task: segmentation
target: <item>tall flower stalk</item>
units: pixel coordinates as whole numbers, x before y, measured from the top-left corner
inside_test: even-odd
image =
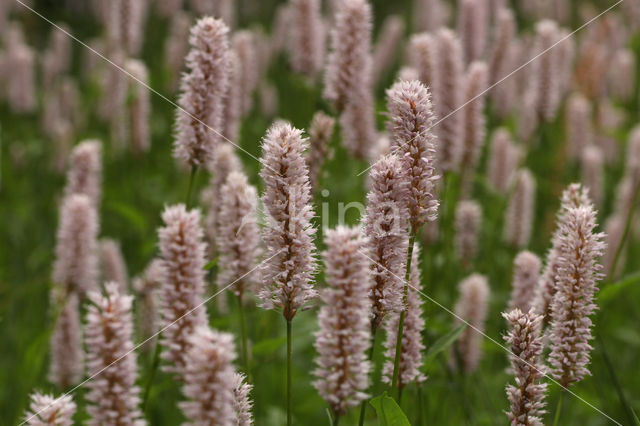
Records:
[[[259,294],[262,308],[281,310],[287,326],[287,424],[291,425],[291,323],[297,312],[318,295],[313,286],[313,276],[316,269],[313,240],[316,231],[310,222],[313,215],[308,168],[303,154],[309,142],[302,137],[302,131],[284,122],[276,122],[268,131],[262,142],[262,167],[260,172],[265,188],[262,198],[265,209],[267,225],[263,233],[267,259],[261,269],[263,287]]]
[[[419,228],[428,221],[433,221],[436,217],[438,202],[433,195],[435,182],[438,177],[435,173],[435,152],[434,143],[435,137],[431,131],[434,119],[429,90],[419,81],[398,81],[387,91],[388,107],[390,118],[387,127],[393,148],[403,160],[404,169],[408,170],[406,177],[409,193],[407,200],[409,215],[409,239],[402,307],[399,320],[392,384],[392,390],[397,387],[403,330],[406,312],[406,305],[414,244]]]

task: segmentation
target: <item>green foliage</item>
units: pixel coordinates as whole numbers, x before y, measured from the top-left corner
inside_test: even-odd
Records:
[[[387,395],[387,391],[381,395],[370,400],[370,403],[374,408],[376,412],[378,421],[378,426],[410,426],[410,423],[406,416],[393,398]]]

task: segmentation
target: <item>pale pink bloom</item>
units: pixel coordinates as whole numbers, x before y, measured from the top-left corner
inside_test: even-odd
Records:
[[[613,58],[613,62],[610,67],[609,78],[609,84],[613,95],[617,98],[623,100],[628,100],[632,97],[635,86],[636,66],[634,54],[629,48],[624,48],[617,51]]]
[[[375,143],[377,139],[377,133],[375,119],[374,115],[375,109],[373,94],[369,88],[362,87],[362,92],[358,94],[354,94],[349,100],[341,114],[339,120],[342,133],[342,142],[347,150],[356,157],[362,159],[370,159],[372,147]]]
[[[293,12],[291,3],[288,2],[284,3],[280,3],[275,10],[271,40],[271,47],[276,54],[285,49],[288,44],[290,36],[289,34],[292,23],[293,16]]]
[[[34,112],[37,106],[35,90],[35,55],[33,49],[24,43],[8,47],[7,52],[7,60],[6,64],[8,68],[5,72],[7,76],[7,97],[11,110],[21,114]]]
[[[471,182],[474,175],[484,142],[486,134],[485,103],[485,96],[483,92],[487,89],[487,67],[485,62],[477,61],[470,64],[465,77],[465,106],[461,112],[464,118],[464,133],[462,149],[461,166],[463,177],[463,190],[465,194],[468,194],[471,188]],[[483,0],[473,0],[476,1],[485,1]]]
[[[490,292],[486,277],[478,274],[473,274],[462,281],[459,286],[460,297],[455,306],[454,311],[457,319],[455,324],[460,324],[464,321],[469,324],[464,330],[455,344],[454,353],[457,363],[465,373],[471,373],[477,369],[482,353],[481,346],[487,313],[488,306],[489,292]]]
[[[311,223],[313,212],[307,166],[304,157],[304,151],[308,145],[308,140],[302,137],[301,131],[284,122],[276,122],[269,129],[262,142],[261,174],[264,184],[262,199],[264,205],[267,225],[263,232],[263,239],[267,250],[265,257],[269,260],[264,263],[262,269],[263,287],[259,295],[265,309],[281,308],[285,319],[290,321],[300,309],[316,296],[316,291],[313,287],[313,276],[316,270],[313,240],[316,230]]]
[[[291,63],[293,70],[308,76],[314,78],[321,69],[323,64],[324,54],[324,32],[321,9],[321,0],[290,0],[291,20],[289,47],[289,51]]]
[[[507,396],[510,403],[510,410],[506,413],[512,426],[543,425],[541,416],[545,414],[544,408],[545,404],[544,400],[547,384],[542,382],[544,375],[545,368],[541,361],[541,357],[544,345],[541,336],[542,316],[535,314],[533,310],[525,313],[517,308],[501,315],[507,320],[509,331],[504,337],[510,351],[509,358],[516,385],[507,385],[506,390]]]
[[[140,389],[135,385],[138,375],[133,340],[132,297],[120,293],[118,283],[107,283],[105,296],[93,291],[89,296],[92,302],[88,308],[87,315],[86,336],[87,356],[86,363],[89,376],[95,376],[85,384],[89,390],[85,397],[90,404],[86,408],[90,416],[89,425],[117,424],[122,425],[145,425],[143,415],[138,407],[140,402],[139,393]]]
[[[237,141],[243,115],[241,110],[243,101],[242,96],[243,96],[242,77],[242,65],[238,56],[233,48],[228,51],[229,83],[225,97],[224,113],[223,120],[223,134],[225,138],[231,141]]]
[[[398,71],[397,76],[397,80],[407,81],[416,80],[420,80],[419,75],[419,73],[417,69],[409,66],[402,66]]]
[[[501,75],[495,82],[490,85],[491,89],[489,93],[496,113],[499,117],[504,119],[516,109],[520,96],[518,85],[520,74],[526,74],[527,67],[523,68],[519,68],[526,62],[520,57],[522,56],[523,44],[521,40],[517,38],[513,38],[508,45],[505,55],[504,64],[501,65],[503,70]],[[511,74],[518,69],[518,73]]]
[[[604,160],[602,152],[597,146],[589,145],[582,152],[581,159],[582,177],[582,181],[589,190],[589,192],[596,206],[601,206],[603,201],[604,181]]]
[[[164,1],[155,2],[155,7],[156,11],[160,16],[169,18],[174,17],[181,12],[183,5],[184,0],[162,0]]]
[[[234,369],[232,363],[236,357],[235,348],[232,335],[211,329],[205,325],[200,325],[188,337],[188,349],[184,357],[185,361],[184,382],[182,392],[189,399],[178,404],[185,416],[189,421],[188,425],[238,425],[238,417],[234,410]]]
[[[422,382],[427,379],[421,372],[423,354],[425,346],[422,340],[422,334],[426,323],[422,316],[423,300],[419,292],[422,290],[419,265],[420,255],[420,247],[416,244],[413,251],[406,307],[406,313],[402,337],[397,388],[403,388],[411,382]],[[387,384],[391,384],[393,373],[400,313],[394,312],[385,324],[386,337],[385,344],[385,360],[382,373],[382,381]]]
[[[588,146],[593,143],[592,114],[592,109],[590,101],[580,92],[576,92],[569,97],[566,104],[566,110],[565,114],[566,118],[566,138],[569,157],[573,159],[579,159],[584,149]]]
[[[514,261],[511,298],[510,297],[509,310],[516,308],[528,312],[532,306],[537,288],[540,272],[541,262],[538,256],[531,252],[527,251],[521,251],[516,257]]]
[[[102,69],[99,82],[101,91],[100,103],[98,107],[98,116],[103,120],[109,124],[110,138],[115,151],[119,153],[125,147],[127,124],[125,111],[126,107],[127,88],[129,83],[129,77],[119,69],[125,67],[125,53],[121,50],[114,50],[109,57],[110,61],[118,66],[108,66]]]
[[[196,327],[207,324],[207,314],[204,306],[205,276],[205,255],[206,245],[203,241],[203,231],[200,224],[201,218],[199,210],[187,211],[182,203],[174,206],[166,207],[162,215],[165,226],[158,230],[160,253],[163,261],[164,273],[161,292],[161,306],[162,326],[167,328],[163,331],[161,342],[165,347],[161,357],[173,365],[166,366],[166,371],[182,374],[185,360],[185,354],[190,346],[188,337]]]
[[[508,130],[504,128],[499,128],[494,131],[491,140],[491,145],[488,162],[488,179],[492,186],[502,194],[506,194],[510,186],[513,177],[518,166],[519,158],[520,154],[518,149],[514,144]]]
[[[458,15],[457,30],[460,36],[462,42],[464,57],[467,64],[477,60],[483,59],[487,43],[487,39],[489,14],[487,0],[461,0],[458,4]]]
[[[251,426],[253,423],[253,416],[251,411],[253,407],[253,403],[250,398],[250,393],[254,386],[246,382],[246,375],[239,373],[234,373],[233,382],[233,393],[234,397],[233,408],[237,417],[236,426]]]
[[[372,14],[370,4],[365,0],[341,0],[337,9],[335,19],[335,26],[331,32],[331,52],[328,57],[325,73],[325,84],[323,97],[332,102],[338,111],[342,111],[348,103],[353,102],[349,99],[371,89],[363,90],[361,87],[370,85],[371,63],[371,46]]]
[[[544,53],[554,45],[558,39],[558,28],[556,22],[549,20],[542,20],[536,24],[536,36],[533,48],[533,55],[540,55],[531,65],[533,66],[532,75],[533,79],[530,86],[530,93],[535,99],[534,104],[539,117],[543,121],[550,121],[554,119],[560,102],[560,71],[558,57],[557,53],[552,50],[545,54]]]
[[[522,101],[519,107],[518,114],[518,123],[517,134],[520,139],[526,143],[530,143],[536,130],[540,124],[540,118],[538,108],[539,95],[537,93],[537,89],[532,89],[530,85],[522,95]]]
[[[228,41],[228,27],[220,20],[209,17],[205,17],[200,19],[192,29],[189,41],[191,48],[186,60],[189,71],[182,76],[181,93],[178,103],[183,110],[177,109],[177,133],[174,145],[174,156],[194,167],[207,165],[212,159],[215,147],[220,138],[212,129],[218,132],[222,131],[223,99],[227,89],[228,65],[227,61]]]
[[[575,39],[567,28],[560,28],[557,34],[557,38],[555,42],[558,43],[549,53],[553,53],[557,57],[558,69],[558,107],[562,99],[571,88],[573,76],[575,57],[576,59],[576,46]]]
[[[115,282],[119,284],[120,293],[126,294],[128,291],[128,275],[126,263],[123,256],[119,242],[109,238],[104,238],[99,241],[99,249],[101,272],[101,282]]]
[[[121,45],[125,50],[129,56],[134,57],[139,55],[143,40],[143,36],[145,28],[145,21],[147,9],[147,4],[148,0],[109,0],[116,3],[121,2],[121,22],[122,26],[121,35]]]
[[[460,200],[456,206],[455,219],[455,241],[456,253],[464,266],[469,266],[475,257],[482,218],[482,213],[481,206],[476,201],[468,200]]]
[[[84,371],[84,357],[82,327],[79,309],[79,296],[75,293],[69,293],[64,299],[59,307],[60,311],[50,339],[50,363],[48,376],[48,380],[62,389],[66,389],[80,382]]]
[[[309,172],[310,183],[312,190],[318,189],[318,184],[322,176],[322,168],[324,163],[330,156],[330,141],[334,131],[335,119],[327,115],[321,111],[317,111],[313,117],[308,132],[310,136],[310,143],[309,150],[306,156]]]
[[[449,17],[450,13],[449,5],[440,0],[418,0],[414,3],[416,8],[413,12],[413,20],[416,31],[434,31],[445,25]]]
[[[595,217],[596,213],[590,202],[581,203],[568,207],[559,217],[558,231],[554,235],[554,243],[558,250],[558,262],[556,280],[556,290],[551,305],[551,352],[549,356],[553,377],[565,387],[581,379],[589,373],[588,369],[592,321],[589,317],[597,308],[593,301],[594,295],[597,290],[596,283],[602,276],[601,272],[602,266],[597,262],[607,246],[602,242],[604,234],[594,232],[596,225]]]
[[[256,49],[256,34],[248,30],[243,30],[233,33],[232,43],[233,49],[238,58],[240,66],[239,86],[240,112],[242,117],[251,111],[253,103],[252,97],[259,80],[260,74],[259,64],[257,58],[258,52]]]
[[[258,87],[260,103],[260,111],[265,118],[270,118],[274,116],[278,112],[279,104],[279,96],[278,92],[276,88],[273,84],[263,81]]]
[[[516,32],[516,25],[512,10],[508,8],[502,8],[497,12],[493,37],[493,43],[490,56],[489,67],[489,83],[492,85],[512,71],[509,51],[511,44]]]
[[[102,149],[100,141],[96,140],[85,140],[77,145],[72,151],[67,176],[67,181],[65,189],[65,196],[69,196],[73,194],[82,194],[87,196],[96,207],[100,204],[102,179]]]
[[[402,17],[398,15],[388,15],[383,22],[373,52],[373,83],[378,82],[390,69],[393,65],[394,61],[398,55],[404,34],[405,28],[404,22]]]
[[[165,275],[163,263],[162,259],[154,259],[149,263],[141,276],[133,279],[133,287],[138,296],[138,315],[142,336],[145,340],[150,338],[158,331],[160,320],[159,303],[160,305],[160,290],[163,284],[163,280]],[[146,350],[151,349],[155,343],[155,336],[151,344],[147,344],[142,347]]]
[[[73,417],[76,411],[76,404],[74,403],[71,395],[64,395],[56,398],[52,395],[35,392],[30,395],[30,404],[29,409],[25,414],[23,418],[25,423],[30,426],[73,426]]]
[[[437,91],[439,87],[439,68],[441,60],[438,55],[438,48],[437,39],[432,35],[428,33],[420,33],[411,36],[409,40],[408,53],[409,62],[418,74],[418,79],[431,91],[434,101],[439,99],[439,95]],[[401,77],[402,80],[412,80],[409,78]]]
[[[54,29],[51,34],[51,38],[47,49],[42,56],[41,66],[42,68],[42,83],[43,87],[49,88],[53,87],[55,83],[63,74],[67,72],[70,65],[71,51],[71,43],[72,39],[62,31],[70,32],[70,28],[64,23],[55,24],[61,29]]]
[[[405,199],[408,195],[408,184],[402,160],[395,155],[388,155],[379,159],[372,167],[370,177],[370,189],[367,195],[367,202],[366,213],[362,220],[365,234],[369,243],[369,254],[373,262],[372,271],[373,285],[371,289],[372,309],[372,325],[374,329],[378,328],[388,313],[402,311],[403,276],[406,270],[406,255],[408,244],[408,212]]]
[[[438,89],[434,92],[437,96],[434,100],[435,111],[439,121],[435,129],[439,138],[438,149],[438,169],[444,173],[452,171],[458,171],[462,154],[463,134],[464,136],[463,113],[457,109],[463,105],[464,68],[462,47],[460,41],[455,32],[446,28],[442,28],[437,32],[438,56],[438,78]]]
[[[366,239],[361,236],[359,228],[347,228],[341,226],[333,230],[327,230],[325,236],[327,249],[323,254],[327,287],[322,293],[323,305],[318,315],[320,329],[316,334],[315,348],[319,355],[316,359],[317,368],[312,372],[318,379],[313,383],[320,395],[328,404],[335,415],[342,415],[368,397],[365,393],[369,385],[369,376],[371,365],[366,352],[370,345],[370,328],[369,313],[371,306],[369,295],[371,283],[369,273],[370,264],[366,252]]]
[[[98,276],[97,245],[98,221],[95,207],[87,196],[78,193],[68,195],[64,198],[61,208],[58,229],[56,237],[56,258],[53,269],[53,281],[64,288],[66,292],[76,292],[81,295],[98,288],[97,278]]]
[[[421,82],[415,81],[399,81],[387,90],[387,106],[389,113],[389,119],[387,126],[393,149],[402,159],[405,169],[408,170],[407,177],[409,188],[408,206],[411,226],[413,232],[417,232],[418,228],[428,221],[433,221],[437,214],[438,202],[433,195],[434,189],[434,183],[438,177],[435,173],[436,161],[435,136],[432,131],[434,116],[429,91]]]
[[[596,110],[595,126],[597,131],[596,139],[596,143],[601,149],[607,164],[614,164],[618,159],[619,143],[615,136],[616,133],[620,131],[626,118],[623,110],[615,106],[610,98],[605,98],[598,102]]]
[[[247,177],[241,172],[235,171],[229,174],[220,192],[220,199],[215,201],[220,203],[219,215],[221,219],[218,224],[218,232],[216,240],[219,255],[218,260],[220,271],[217,277],[217,284],[220,292],[227,286],[234,282],[233,291],[240,299],[246,290],[253,290],[259,278],[254,271],[261,251],[260,246],[260,230],[258,225],[257,208],[258,199],[256,189],[248,183]]]
[[[151,137],[150,130],[150,123],[151,109],[150,92],[143,84],[148,84],[148,69],[142,61],[129,59],[125,64],[126,68],[138,81],[132,81],[130,85],[129,95],[131,143],[136,154],[140,154],[149,150]]]
[[[514,185],[505,216],[505,230],[504,234],[506,242],[515,247],[522,248],[528,245],[532,232],[535,201],[536,182],[534,177],[528,169],[522,169],[517,174]]]
[[[167,67],[171,74],[170,83],[170,88],[174,89],[178,80],[179,76],[184,64],[184,59],[188,52],[189,46],[188,38],[189,40],[190,19],[188,14],[183,11],[177,11],[171,14],[171,20],[169,26],[168,35],[165,42],[164,49],[164,56]],[[165,4],[175,0],[166,0],[155,4]]]
[[[603,273],[609,276],[612,275],[617,276],[621,271],[621,269],[625,262],[625,254],[624,245],[621,251],[616,266],[616,271],[612,274],[613,263],[618,249],[622,241],[626,223],[626,218],[620,214],[614,214],[606,220],[604,225],[606,249],[602,259],[603,269]]]

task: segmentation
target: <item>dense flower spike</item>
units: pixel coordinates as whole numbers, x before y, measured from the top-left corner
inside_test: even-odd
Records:
[[[515,179],[513,193],[512,193],[506,213],[505,228],[505,238],[506,242],[515,247],[521,248],[528,245],[531,235],[533,223],[536,184],[535,179],[529,170],[523,169],[518,172]]]
[[[339,119],[342,132],[342,142],[347,150],[354,156],[361,159],[369,159],[372,151],[372,146],[377,139],[377,134],[374,116],[374,103],[373,94],[367,84],[367,87],[362,87],[361,93],[355,95],[345,107]]]
[[[470,265],[476,255],[476,250],[482,218],[482,212],[480,204],[475,201],[469,200],[460,200],[456,206],[455,219],[455,245],[457,254],[462,263],[465,267]]]
[[[406,176],[402,161],[395,155],[387,155],[378,160],[371,169],[370,180],[370,190],[367,196],[367,204],[366,211],[363,221],[365,234],[368,238],[369,244],[369,254],[372,258],[373,263],[372,272],[374,284],[371,290],[372,308],[372,327],[377,330],[387,313],[398,312],[402,310],[403,277],[405,273],[408,242],[407,226],[408,222],[408,212],[405,202],[408,192],[408,188]]]
[[[316,231],[310,222],[313,215],[307,166],[302,152],[307,148],[308,141],[301,136],[301,131],[284,122],[276,122],[271,127],[262,141],[262,168],[260,174],[264,182],[265,189],[262,198],[265,209],[267,227],[263,230],[263,239],[267,249],[265,262],[262,269],[263,287],[259,295],[262,300],[262,306],[267,309],[280,308],[288,322],[294,317],[299,309],[316,296],[316,292],[313,287],[313,277],[315,269],[313,238]]]
[[[259,65],[257,61],[258,52],[256,46],[256,37],[252,31],[246,30],[234,32],[232,43],[233,49],[239,59],[240,67],[240,75],[239,80],[240,92],[239,96],[240,102],[240,111],[243,116],[251,110],[253,104],[252,99],[252,95],[259,79]]]
[[[73,416],[76,411],[76,405],[73,401],[71,395],[66,395],[56,398],[51,395],[44,394],[37,392],[30,395],[30,406],[24,417],[24,422],[30,426],[72,426],[73,422]]]
[[[6,66],[10,65],[10,72],[8,72],[9,83],[7,89],[7,96],[11,110],[17,113],[31,113],[36,109],[37,105],[35,78],[35,54],[32,48],[23,43],[19,43],[9,48],[6,60]]]
[[[385,19],[380,30],[373,53],[373,81],[378,82],[383,75],[393,66],[394,59],[397,57],[397,53],[401,44],[405,29],[403,18],[398,15],[388,15]]]
[[[318,183],[322,176],[321,173],[324,162],[328,159],[329,155],[330,145],[329,147],[330,140],[333,134],[335,119],[327,115],[321,111],[317,111],[314,115],[309,128],[310,142],[309,150],[306,158],[309,170],[309,178],[312,191],[317,189]]]
[[[406,309],[406,314],[402,337],[401,350],[398,378],[398,387],[403,388],[408,384],[415,381],[419,383],[427,379],[420,371],[422,364],[423,352],[425,348],[422,339],[425,323],[422,313],[423,298],[419,293],[422,290],[419,265],[420,253],[419,247],[416,243],[413,250]],[[385,346],[385,360],[382,381],[391,385],[393,372],[399,319],[399,313],[394,312],[385,324],[386,337]]]
[[[459,2],[458,15],[458,32],[462,41],[463,51],[466,64],[483,58],[487,40],[487,34],[489,14],[487,0],[463,0]]]
[[[434,121],[434,116],[429,91],[422,83],[415,81],[399,81],[387,90],[387,105],[390,117],[387,126],[393,149],[402,158],[405,168],[408,172],[407,177],[409,188],[408,206],[412,231],[416,232],[419,227],[428,221],[434,220],[437,213],[438,201],[433,197],[434,183],[438,177],[435,173],[435,137],[431,129]]]
[[[626,48],[624,48],[617,51],[613,59],[613,63],[610,68],[609,79],[612,93],[617,98],[623,100],[628,100],[632,95],[635,85],[636,65],[633,51]]]
[[[237,419],[236,426],[251,426],[253,423],[253,416],[251,411],[253,407],[253,403],[251,400],[249,395],[253,387],[252,385],[246,382],[246,377],[240,373],[234,373],[233,380],[233,391],[234,399],[233,406]]]
[[[566,106],[566,128],[568,155],[574,160],[579,158],[583,150],[593,142],[593,133],[591,120],[592,110],[589,100],[582,93],[574,93],[568,98]]]
[[[168,328],[163,331],[161,342],[165,347],[161,357],[173,364],[165,369],[180,374],[184,365],[184,356],[190,345],[188,337],[196,327],[207,324],[207,314],[202,302],[205,289],[204,274],[206,244],[203,241],[203,232],[200,224],[201,218],[199,210],[187,211],[183,204],[167,207],[161,216],[166,226],[158,230],[160,252],[163,262],[164,274],[161,292],[161,306],[162,326]]]
[[[325,74],[325,84],[323,96],[334,104],[337,110],[342,111],[353,96],[361,96],[363,84],[369,84],[369,75],[371,71],[371,46],[372,14],[370,4],[365,0],[344,0],[339,3],[335,18],[335,26],[331,32],[331,52],[328,57]]]
[[[150,116],[151,112],[150,91],[138,81],[133,81],[130,86],[130,107],[131,121],[130,125],[131,135],[131,141],[134,152],[138,154],[148,151],[150,144]],[[138,60],[128,60],[125,65],[128,72],[130,72],[136,79],[145,84],[149,83],[148,71],[144,63]]]
[[[102,152],[101,143],[96,140],[85,140],[76,146],[72,151],[65,190],[65,195],[77,194],[83,194],[90,198],[94,206],[99,206],[101,196],[102,166]]]
[[[64,288],[66,292],[77,292],[81,294],[97,289],[98,268],[97,255],[97,242],[96,238],[98,230],[96,211],[92,202],[86,195],[78,194],[73,194],[65,197],[60,212],[59,225],[57,233],[56,258],[53,269],[53,281]]]
[[[582,178],[583,184],[589,189],[589,193],[595,205],[599,206],[603,203],[604,180],[604,157],[600,148],[594,145],[588,145],[582,152],[581,158]]]
[[[292,67],[294,71],[302,73],[311,77],[315,77],[322,67],[324,56],[324,30],[321,11],[321,0],[290,0],[291,20],[291,35],[289,46]]]
[[[174,14],[171,14],[171,20],[167,37],[164,48],[164,56],[168,68],[171,73],[170,83],[170,87],[174,89],[178,80],[183,64],[184,59],[188,52],[189,46],[188,42],[190,21],[188,14],[182,11],[178,11]],[[162,5],[174,0],[166,0],[168,1],[157,3]]]
[[[126,425],[144,425],[143,415],[138,408],[140,400],[138,395],[139,389],[135,384],[137,377],[136,355],[133,349],[133,323],[131,309],[133,297],[120,294],[118,283],[106,283],[106,296],[94,292],[89,294],[92,304],[88,306],[86,331],[87,359],[87,371],[90,376],[99,375],[85,385],[89,388],[86,398],[91,404],[86,408],[90,416],[89,425],[119,424]]]
[[[517,308],[524,312],[528,312],[532,305],[537,287],[541,266],[541,262],[538,256],[531,252],[527,251],[522,251],[516,257],[514,261],[514,268],[512,284],[512,291],[509,306],[510,311]]]
[[[444,28],[437,32],[438,55],[439,61],[438,83],[439,87],[435,92],[434,103],[439,122],[436,128],[436,132],[439,138],[438,151],[438,168],[444,172],[458,171],[462,154],[463,122],[463,114],[457,110],[463,104],[463,84],[464,76],[462,47],[459,39],[452,30]]]
[[[506,194],[510,186],[512,178],[518,165],[519,159],[519,150],[513,143],[511,136],[506,128],[499,128],[494,131],[491,140],[491,146],[488,161],[488,179],[492,186],[501,193]]]
[[[115,282],[119,284],[121,293],[126,294],[128,291],[128,276],[127,267],[120,246],[119,242],[108,238],[104,238],[99,241],[99,245],[101,272],[101,282]]]
[[[55,325],[50,341],[50,365],[48,378],[50,382],[56,385],[61,389],[65,389],[78,383],[82,377],[84,369],[83,366],[84,354],[82,338],[82,332],[79,309],[78,294],[72,293],[66,297]]]
[[[417,0],[415,4],[416,9],[413,15],[414,25],[418,31],[432,31],[436,30],[445,24],[449,13],[448,4],[444,4],[442,0]]]
[[[237,140],[243,115],[241,110],[243,101],[242,70],[242,64],[238,55],[233,48],[228,51],[229,83],[225,99],[223,125],[223,134],[228,140],[235,141]]]
[[[486,277],[478,274],[473,274],[461,282],[459,286],[460,297],[454,309],[455,314],[457,318],[456,323],[461,325],[463,320],[469,324],[463,331],[455,345],[454,353],[457,363],[465,373],[471,373],[477,369],[482,354],[481,346],[488,306],[489,292],[489,288]]]
[[[533,63],[534,67],[533,74],[533,80],[530,87],[531,93],[535,100],[534,104],[540,118],[545,121],[550,121],[555,117],[558,106],[560,102],[560,85],[558,57],[557,52],[550,51],[549,54],[542,54],[557,42],[558,36],[558,28],[556,22],[549,20],[544,20],[536,23],[536,38],[533,50],[533,55],[540,55]]]
[[[258,226],[257,209],[257,190],[247,182],[247,178],[242,172],[234,171],[228,175],[226,182],[222,187],[220,193],[220,199],[213,201],[220,203],[220,217],[225,219],[219,222],[218,233],[216,241],[218,246],[220,272],[217,278],[218,288],[221,290],[230,284],[234,283],[233,290],[236,295],[241,297],[246,290],[251,290],[257,280],[256,274],[252,271],[257,263],[257,259],[260,253],[260,231]]]
[[[145,340],[154,335],[158,329],[160,320],[158,305],[159,305],[159,291],[161,288],[165,274],[162,259],[154,259],[148,264],[141,277],[133,279],[133,287],[140,299],[138,304],[140,325],[140,329]],[[154,345],[148,344],[142,347],[148,349]],[[155,343],[155,337],[152,342]]]
[[[205,325],[197,327],[189,337],[189,348],[186,352],[183,393],[189,400],[178,404],[191,425],[238,425],[238,417],[234,410],[234,371],[232,363],[236,356],[232,335],[212,330]]]
[[[485,104],[485,96],[483,93],[487,87],[487,67],[484,62],[478,61],[470,64],[465,79],[465,108],[459,113],[463,113],[464,131],[461,162],[462,168],[464,190],[467,194],[470,190],[471,180],[475,171],[480,156],[486,133]]]
[[[429,88],[434,99],[439,99],[437,91],[439,87],[439,67],[437,39],[429,33],[422,33],[411,36],[409,40],[409,49],[408,47],[409,62],[418,74],[418,78],[423,84]],[[410,78],[400,77],[401,80],[411,80]]]
[[[367,357],[366,352],[370,345],[370,325],[368,313],[372,304],[368,296],[370,289],[369,269],[370,264],[366,254],[362,251],[366,249],[366,240],[361,236],[358,228],[339,227],[333,230],[326,231],[325,238],[327,249],[323,254],[326,270],[325,274],[328,287],[322,294],[324,304],[318,316],[320,328],[316,335],[315,348],[319,355],[316,361],[318,367],[313,374],[318,378],[313,384],[337,416],[344,415],[348,409],[356,406],[367,397],[365,393],[368,387],[371,364]]]
[[[183,75],[181,85],[181,93],[178,103],[182,109],[177,109],[177,134],[174,146],[174,156],[194,167],[205,166],[212,160],[214,148],[219,137],[214,131],[222,131],[223,101],[227,88],[228,70],[227,58],[228,44],[228,27],[220,20],[209,17],[205,17],[200,19],[192,29],[189,40],[191,48],[186,60],[188,72]]]
[[[590,358],[591,320],[588,316],[596,310],[593,300],[596,289],[596,283],[602,276],[600,272],[603,267],[597,262],[605,249],[603,234],[594,232],[596,227],[596,213],[591,204],[587,203],[579,206],[570,208],[559,219],[559,232],[553,237],[558,239],[557,245],[559,254],[558,261],[556,290],[551,306],[551,326],[549,363],[552,367],[552,375],[564,387],[583,379],[589,373],[587,366]]]
[[[541,382],[544,375],[544,367],[541,361],[541,356],[543,349],[543,344],[541,335],[542,317],[532,311],[525,313],[516,308],[508,313],[502,313],[503,317],[507,320],[509,332],[504,338],[510,349],[509,359],[515,379],[516,385],[507,385],[506,391],[510,404],[510,409],[507,413],[511,425],[518,426],[543,425],[541,417],[544,413],[544,400],[547,384]]]
[[[509,8],[501,8],[498,12],[495,18],[496,20],[494,34],[494,40],[489,62],[489,82],[491,86],[496,83],[510,72],[510,55],[509,50],[516,31],[513,13]]]

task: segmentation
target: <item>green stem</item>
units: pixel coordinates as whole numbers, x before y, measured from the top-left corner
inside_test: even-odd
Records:
[[[564,398],[564,390],[563,390],[560,395],[558,401],[554,418],[554,421],[553,426],[557,426],[560,418],[560,416],[562,409],[562,402]]]
[[[418,411],[417,420],[417,424],[418,426],[422,426],[423,424],[423,404],[422,387],[422,383],[418,382],[417,385],[417,396],[418,402],[417,407]]]
[[[609,272],[608,280],[612,281],[615,276],[616,267],[627,237],[629,233],[630,229],[635,205],[637,204],[640,194],[640,183],[636,184],[636,188],[634,194],[633,200],[627,213],[624,231],[623,235],[616,249],[614,260],[612,264],[611,268]]]
[[[241,333],[241,344],[242,356],[246,374],[248,379],[250,375],[248,353],[247,336],[244,311],[244,306],[242,300],[242,294],[238,294],[237,297],[239,308],[240,323]]]
[[[373,364],[373,358],[375,345],[376,335],[377,328],[372,324],[371,327],[371,345],[368,356],[369,361]],[[368,402],[368,397],[362,401],[361,406],[359,420],[359,426],[364,426],[364,420],[365,416],[366,406]]]
[[[334,413],[333,423],[332,421],[333,425],[334,426],[338,426],[339,424],[340,416],[335,414]]]
[[[403,392],[404,387],[400,387],[398,390],[398,400],[397,402],[399,407],[401,404],[401,403]]]
[[[287,410],[287,426],[292,426],[291,403],[291,390],[292,386],[291,373],[292,344],[291,325],[291,320],[287,320],[287,387],[286,394],[287,404],[286,402]],[[336,424],[337,421],[333,423]]]
[[[186,208],[189,209],[191,205],[191,201],[192,193],[196,175],[198,168],[196,165],[193,165],[191,171],[188,188],[186,200]]]
[[[154,379],[157,370],[160,362],[160,357],[161,347],[157,336],[156,339],[152,365],[148,381],[145,388],[142,406],[142,412],[145,412],[145,408],[146,408],[151,389]]]
[[[401,352],[402,341],[404,324],[406,312],[406,307],[410,274],[414,243],[416,238],[417,230],[412,230],[409,240],[409,245],[407,255],[407,265],[403,293],[403,308],[400,314],[396,343],[394,365],[391,388],[394,393],[397,386],[399,373],[399,367]]]

